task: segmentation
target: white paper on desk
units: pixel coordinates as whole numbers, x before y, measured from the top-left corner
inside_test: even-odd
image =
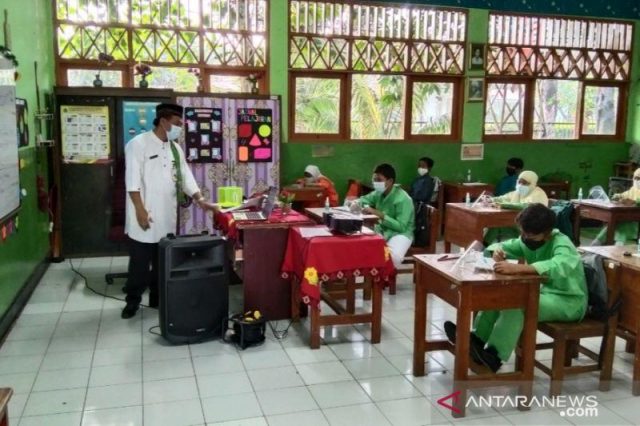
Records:
[[[493,258],[489,257],[483,257],[479,257],[474,265],[474,267],[476,270],[492,272],[495,264],[496,263]],[[507,262],[516,264],[519,262],[514,259],[508,259]]]
[[[332,236],[332,234],[327,227],[303,227],[299,228],[301,236],[306,239],[315,237],[328,236]]]
[[[465,182],[464,181],[463,186],[483,186],[487,184],[480,182],[479,182]]]
[[[221,213],[225,213],[243,209],[247,209],[251,207],[259,207],[261,203],[261,197],[257,197],[246,200],[242,205],[225,209],[221,209],[220,211]]]
[[[361,234],[366,235],[375,235],[376,233],[375,231],[368,227],[364,226],[362,226],[361,230]]]

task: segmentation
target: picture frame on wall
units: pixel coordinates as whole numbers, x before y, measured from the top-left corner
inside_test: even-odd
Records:
[[[470,43],[468,70],[484,70],[485,66],[485,45],[481,43]]]
[[[484,78],[468,78],[467,99],[468,102],[479,102],[483,101],[485,88],[484,83]]]

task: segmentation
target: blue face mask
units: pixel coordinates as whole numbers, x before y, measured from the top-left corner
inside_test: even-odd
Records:
[[[519,194],[521,197],[525,197],[529,194],[531,189],[530,188],[529,186],[520,184],[516,184],[516,190]]]
[[[385,191],[386,187],[384,182],[379,182],[373,181],[372,184],[375,191],[379,193],[383,193]]]
[[[170,130],[165,133],[167,133],[167,137],[169,141],[173,141],[178,139],[182,131],[182,128],[172,124]]]

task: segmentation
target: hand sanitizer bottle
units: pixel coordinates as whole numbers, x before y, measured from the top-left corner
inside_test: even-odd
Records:
[[[324,203],[324,211],[326,212],[330,212],[330,204],[329,199],[327,196]]]
[[[580,187],[578,193],[578,201],[582,201],[583,197],[583,191],[582,187]]]
[[[470,194],[471,193],[467,192],[465,198],[465,205],[466,207],[470,207],[471,205],[471,201]]]
[[[468,169],[466,178],[467,182],[471,182],[471,171],[472,170]]]

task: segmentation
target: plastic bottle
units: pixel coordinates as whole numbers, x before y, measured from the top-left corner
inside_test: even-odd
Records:
[[[471,171],[472,170],[468,169],[466,177],[467,182],[471,182]]]
[[[583,197],[583,190],[580,186],[578,193],[578,201],[582,201]]]
[[[327,196],[324,203],[324,211],[326,212],[330,212],[330,204],[329,199]]]
[[[470,194],[471,193],[467,192],[465,198],[465,203],[466,207],[470,207],[471,205],[471,199]]]

